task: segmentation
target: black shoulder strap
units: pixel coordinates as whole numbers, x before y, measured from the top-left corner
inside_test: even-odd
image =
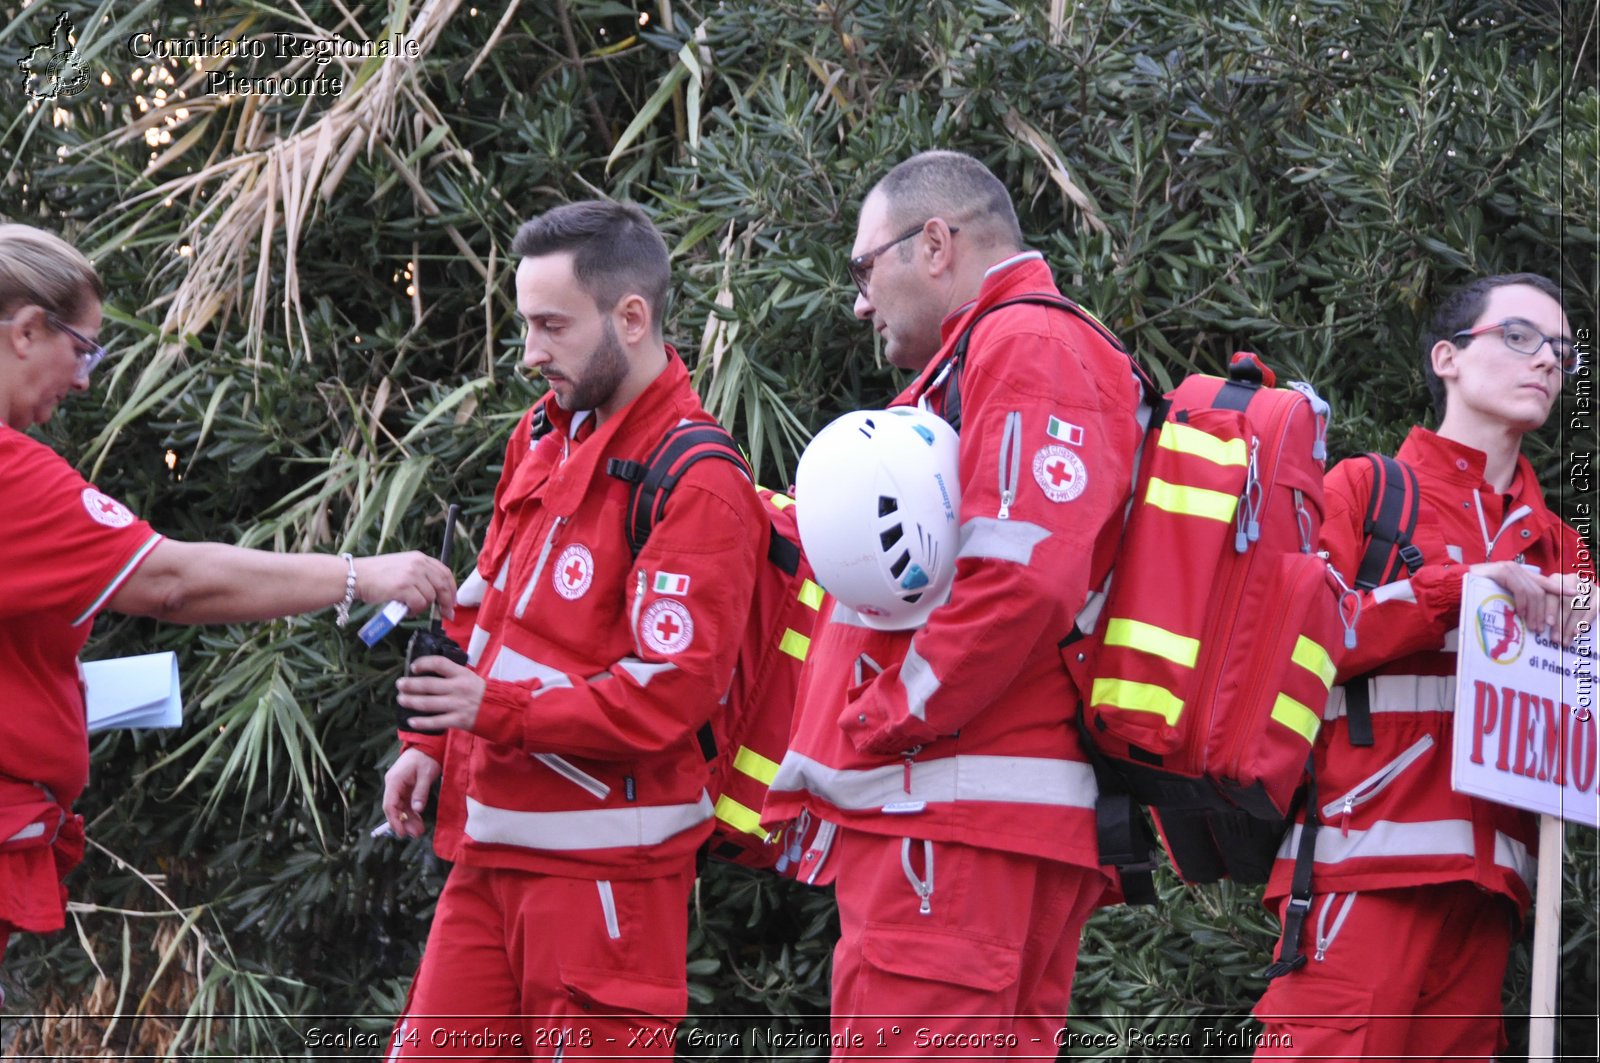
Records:
[[[1360,590],[1369,590],[1399,578],[1403,566],[1408,575],[1416,572],[1422,561],[1420,550],[1412,543],[1420,507],[1420,492],[1415,470],[1395,458],[1368,452],[1365,457],[1373,467],[1373,485],[1363,529],[1367,545],[1356,574],[1355,587]]]
[[[730,435],[718,425],[701,422],[683,422],[670,429],[643,463],[617,458],[607,460],[607,473],[632,484],[625,520],[625,530],[632,555],[640,553],[664,510],[672,491],[685,472],[699,460],[713,458],[729,461],[750,477],[750,469]]]
[[[549,419],[547,411],[548,401],[538,403],[535,407],[530,422],[530,444],[535,444],[552,430],[553,426]]]
[[[1265,970],[1264,975],[1268,980],[1293,972],[1306,964],[1307,959],[1300,947],[1300,941],[1313,896],[1313,877],[1316,835],[1320,826],[1315,773],[1312,760],[1308,757],[1304,793],[1304,821],[1296,853],[1290,893],[1282,923],[1282,939],[1276,961]]]
[[[1045,293],[1023,295],[999,302],[975,315],[960,335],[946,362],[949,367],[946,385],[943,418],[959,432],[961,425],[960,375],[973,330],[982,319],[999,310],[1016,305],[1039,305],[1058,308],[1072,314],[1088,324],[1104,338],[1113,348],[1129,357],[1146,395],[1159,397],[1159,392],[1150,376],[1129,353],[1116,336],[1092,315],[1070,300],[1062,296]]]
[[[1415,573],[1422,563],[1421,552],[1410,539],[1416,528],[1420,506],[1420,491],[1415,471],[1399,459],[1368,452],[1365,457],[1373,468],[1373,483],[1363,529],[1366,545],[1355,579],[1356,589],[1370,590],[1400,578],[1402,568],[1409,574]],[[1371,718],[1370,673],[1351,678],[1344,685],[1347,736],[1353,747],[1370,747],[1375,742]]]

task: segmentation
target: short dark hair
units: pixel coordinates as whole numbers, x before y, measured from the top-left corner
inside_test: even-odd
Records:
[[[978,159],[958,151],[937,150],[920,153],[896,165],[873,189],[883,195],[893,227],[897,229],[940,216],[957,225],[967,225],[983,232],[992,241],[1020,250],[1024,241],[1014,207],[1005,185]]]
[[[666,244],[642,209],[633,204],[604,200],[592,200],[562,205],[520,225],[512,243],[512,255],[521,258],[571,252],[575,278],[603,313],[609,311],[628,293],[643,295],[649,306],[656,335],[660,336],[670,285],[670,263]]]
[[[1424,379],[1431,399],[1436,418],[1442,423],[1446,412],[1447,398],[1444,385],[1433,369],[1431,351],[1440,340],[1453,340],[1456,335],[1471,328],[1482,314],[1490,293],[1501,287],[1521,285],[1532,287],[1549,296],[1559,304],[1563,302],[1560,287],[1543,275],[1531,273],[1515,273],[1482,277],[1451,293],[1438,305],[1423,336],[1421,349]]]

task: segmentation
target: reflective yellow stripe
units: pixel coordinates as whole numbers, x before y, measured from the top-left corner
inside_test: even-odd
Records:
[[[1271,714],[1272,718],[1302,736],[1308,744],[1314,742],[1321,721],[1309,708],[1284,694],[1280,694],[1275,701]]]
[[[1244,440],[1239,438],[1224,440],[1182,422],[1170,421],[1164,425],[1158,437],[1158,446],[1179,453],[1192,455],[1219,465],[1246,467],[1248,462],[1248,451]]]
[[[1325,687],[1331,689],[1336,676],[1336,669],[1331,657],[1323,647],[1304,636],[1299,636],[1292,654],[1292,661],[1311,672],[1319,678]]]
[[[1232,521],[1238,500],[1236,496],[1207,489],[1171,484],[1153,476],[1148,483],[1146,500],[1150,505],[1180,515],[1188,515],[1225,522]]]
[[[1104,644],[1122,646],[1152,654],[1191,668],[1195,665],[1200,647],[1198,640],[1141,621],[1120,618],[1109,621],[1105,631]]]
[[[775,508],[781,510],[786,509],[795,504],[793,498],[782,493],[774,491],[769,497],[770,504]]]
[[[819,610],[824,598],[825,593],[821,587],[810,579],[804,579],[797,595],[798,599],[804,604],[814,610]]]
[[[1091,702],[1097,706],[1107,706],[1131,711],[1146,712],[1160,715],[1168,725],[1174,726],[1184,707],[1183,701],[1164,688],[1156,685],[1112,678],[1099,678],[1094,681],[1091,694]]]
[[[734,761],[734,768],[766,785],[770,786],[780,767],[777,763],[744,746],[740,746]]]
[[[802,661],[806,659],[811,641],[809,637],[803,635],[791,629],[786,629],[780,640],[779,648],[783,652]]]
[[[762,838],[767,837],[767,832],[760,827],[760,814],[724,794],[718,797],[715,808],[716,817],[738,830]]]

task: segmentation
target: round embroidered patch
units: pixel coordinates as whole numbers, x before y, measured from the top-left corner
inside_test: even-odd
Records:
[[[557,593],[567,600],[575,600],[585,594],[592,586],[594,575],[594,561],[589,550],[581,544],[571,544],[560,554],[552,572],[552,582]]]
[[[639,633],[646,646],[663,655],[674,655],[688,648],[692,641],[694,630],[694,621],[685,605],[674,599],[663,598],[657,600],[644,610],[639,623]]]
[[[130,525],[135,518],[132,512],[122,504],[92,487],[86,487],[81,494],[82,502],[90,517],[97,522],[110,528],[121,528]]]
[[[1074,451],[1059,445],[1050,445],[1041,448],[1033,458],[1032,469],[1035,480],[1047,498],[1054,502],[1070,501],[1079,497],[1087,487],[1087,471],[1082,461]]]

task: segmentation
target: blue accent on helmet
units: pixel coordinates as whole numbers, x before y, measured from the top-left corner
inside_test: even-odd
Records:
[[[930,577],[919,565],[912,563],[905,572],[900,581],[900,587],[906,591],[916,590],[926,586],[930,581]]]
[[[933,446],[935,442],[934,434],[926,427],[922,425],[912,425],[914,430],[925,442],[928,446]]]

